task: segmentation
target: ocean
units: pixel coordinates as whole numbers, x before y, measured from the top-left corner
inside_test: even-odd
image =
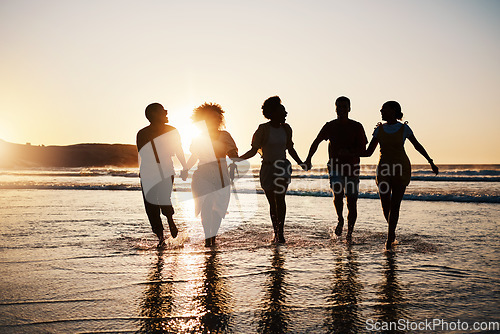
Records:
[[[243,165],[234,185],[228,213],[222,223],[215,248],[205,248],[200,218],[195,216],[188,182],[176,178],[173,195],[176,222],[180,232],[176,239],[169,238],[164,249],[158,250],[144,210],[137,168],[77,168],[0,170],[0,333],[348,333],[413,332],[500,333],[500,165],[440,165],[440,175],[434,176],[429,167],[416,165],[403,202],[397,232],[398,243],[393,254],[384,253],[386,228],[374,181],[375,166],[362,166],[358,215],[352,244],[334,237],[335,217],[325,169],[316,169],[310,172],[295,170],[287,197],[286,245],[273,245],[267,202],[259,187],[256,166],[245,172]]]

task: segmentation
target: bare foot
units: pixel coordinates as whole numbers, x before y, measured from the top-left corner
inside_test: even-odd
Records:
[[[165,238],[163,234],[159,239],[159,240],[157,247],[159,248],[163,248],[161,247],[165,246]]]
[[[173,222],[169,224],[169,227],[172,238],[176,238],[178,234],[178,230],[175,224],[175,222],[174,224]]]
[[[343,222],[341,222],[339,221],[335,229],[335,235],[339,236],[339,238],[342,234],[343,226]]]
[[[352,230],[348,230],[347,234],[346,235],[346,241],[347,243],[351,243],[352,241],[352,235],[353,231]]]

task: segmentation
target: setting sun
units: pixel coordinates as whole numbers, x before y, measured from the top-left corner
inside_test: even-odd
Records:
[[[179,111],[169,112],[168,116],[169,120],[169,124],[175,127],[179,132],[181,138],[182,146],[183,150],[188,154],[192,140],[199,135],[200,129],[195,125],[191,119],[192,109],[194,108],[184,108]]]

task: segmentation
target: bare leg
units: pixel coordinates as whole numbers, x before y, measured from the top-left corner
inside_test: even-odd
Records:
[[[391,194],[392,190],[388,182],[383,182],[378,185],[379,192],[379,196],[380,198],[384,216],[387,222],[389,222],[389,217],[391,205]]]
[[[275,196],[276,200],[278,224],[278,230],[277,228],[278,236],[278,242],[281,243],[285,243],[284,232],[284,225],[286,213],[286,209],[285,194],[279,194]]]
[[[344,190],[341,185],[342,184],[338,183],[338,186],[340,186],[340,191],[339,189],[335,189],[334,196],[334,201],[333,199],[335,209],[338,217],[338,222],[335,230],[335,234],[340,237],[342,234],[343,227],[344,223],[343,212],[343,206]]]
[[[352,238],[353,229],[357,219],[357,202],[358,196],[356,195],[348,195],[347,198],[347,203],[348,213],[347,217],[348,223],[348,231],[346,237],[346,238],[349,242]]]
[[[212,227],[214,219],[213,204],[212,199],[209,195],[204,201],[201,210],[201,221],[203,226],[205,237],[205,246],[209,248],[212,244],[212,240],[213,234]]]
[[[387,249],[392,249],[392,244],[395,240],[396,236],[395,237],[395,232],[397,225],[399,217],[400,210],[400,206],[405,192],[405,186],[396,186],[392,188],[392,193],[390,206],[390,210],[388,222],[388,236],[386,244]]]
[[[173,215],[169,214],[170,215],[166,215],[169,226],[170,231],[172,238],[176,238],[178,234],[178,230],[175,224],[173,219]]]
[[[286,179],[276,179],[275,182],[277,186],[277,190],[275,192],[276,209],[277,213],[278,227],[277,231],[278,233],[278,243],[285,243],[284,232],[284,226],[286,214],[286,203],[285,199],[287,187],[288,187],[288,183]]]
[[[270,190],[272,191],[265,191],[265,194],[269,204],[270,208],[270,217],[272,222],[274,234],[273,238],[273,242],[278,242],[278,223],[277,210],[276,197],[274,191]]]

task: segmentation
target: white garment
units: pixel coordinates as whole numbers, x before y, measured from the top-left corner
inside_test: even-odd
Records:
[[[230,199],[230,182],[226,159],[226,155],[232,151],[238,151],[233,139],[229,133],[225,131],[221,131],[218,138],[212,141],[208,135],[199,138],[191,144],[191,152],[197,156],[199,160],[198,168],[193,174],[191,187],[195,204],[195,212],[196,216],[201,215],[203,226],[205,233],[205,238],[216,236],[218,230],[222,219],[226,214]]]

